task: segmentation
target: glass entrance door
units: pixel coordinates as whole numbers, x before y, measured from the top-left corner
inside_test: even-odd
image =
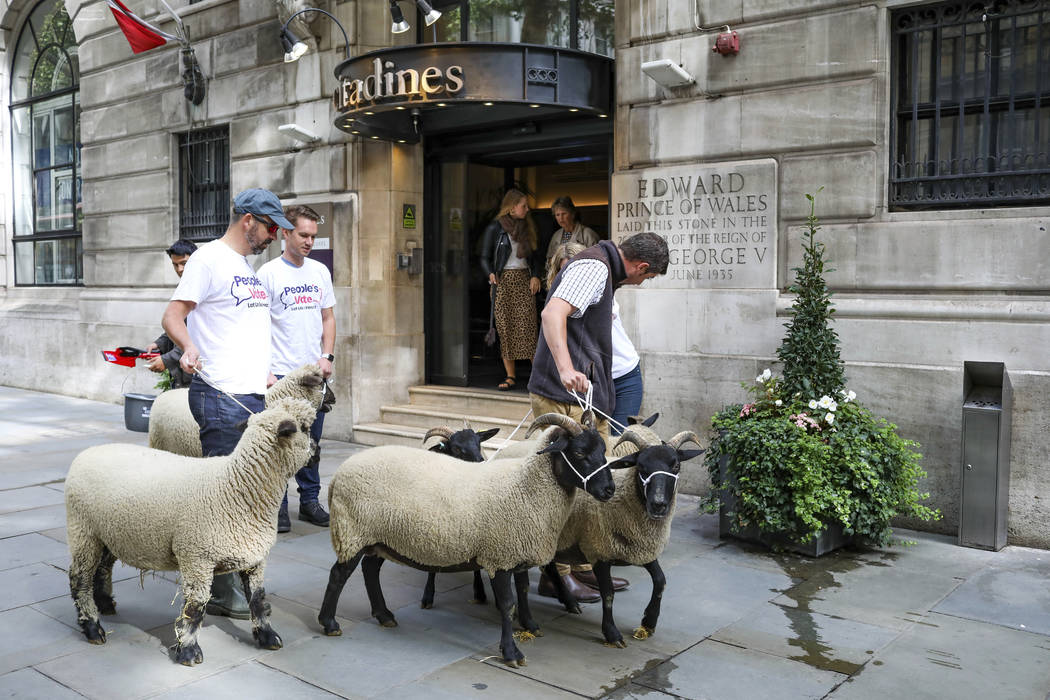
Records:
[[[486,295],[488,284],[478,262],[484,228],[494,216],[505,187],[506,168],[478,164],[461,157],[428,162],[426,172],[425,268],[426,352],[428,382],[466,387],[470,381],[472,358],[475,363],[488,351],[495,356],[496,349],[484,346],[484,337],[488,331],[489,309]]]

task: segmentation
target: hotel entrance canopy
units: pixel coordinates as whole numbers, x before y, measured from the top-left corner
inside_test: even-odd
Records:
[[[423,135],[573,116],[608,118],[612,111],[613,60],[605,56],[571,49],[535,45],[473,42],[417,45],[378,50],[341,62],[334,70],[339,83],[333,96],[336,128],[355,135],[407,143],[418,142]]]

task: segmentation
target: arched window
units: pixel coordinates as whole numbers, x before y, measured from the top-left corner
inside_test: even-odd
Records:
[[[32,12],[20,31],[11,72],[11,129],[13,145],[13,177],[15,280],[16,285],[74,285],[83,283],[81,224],[80,145],[77,44],[70,19],[61,0],[44,0]]]

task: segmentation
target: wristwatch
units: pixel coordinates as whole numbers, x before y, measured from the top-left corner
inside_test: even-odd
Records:
[[[327,360],[330,362],[334,362],[335,357],[334,354],[325,354],[321,356],[322,358]]]

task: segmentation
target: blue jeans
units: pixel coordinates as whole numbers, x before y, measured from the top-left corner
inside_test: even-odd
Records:
[[[300,503],[318,502],[320,490],[319,464],[320,454],[320,443],[325,413],[318,412],[310,431],[312,439],[317,446],[313,454],[307,464],[296,472],[295,479],[298,485],[297,491],[300,495]],[[282,511],[287,511],[288,502],[286,490],[281,506]],[[284,375],[275,375],[280,380]]]
[[[264,410],[264,400],[261,394],[242,394],[234,396],[244,407],[225,394],[207,384],[195,375],[189,387],[189,402],[191,412],[200,429],[200,438],[203,456],[225,456],[233,452],[242,434],[240,424],[247,420],[250,415],[249,411],[256,413]]]
[[[615,421],[610,423],[610,430],[613,435],[620,435],[624,431],[617,424],[626,425],[628,417],[637,415],[641,406],[643,394],[643,379],[639,364],[628,373],[614,380],[615,392],[615,408],[612,416]]]

